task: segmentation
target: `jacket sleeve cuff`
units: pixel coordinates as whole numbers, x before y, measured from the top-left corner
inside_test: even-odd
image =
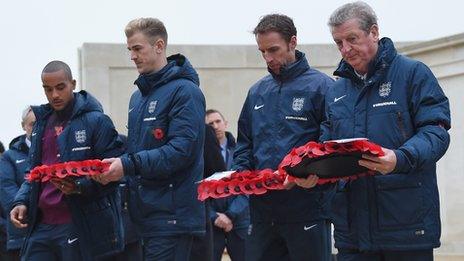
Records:
[[[12,209],[19,205],[29,206],[27,204],[27,202],[23,201],[16,201],[11,204],[11,208],[9,209],[8,213],[11,212]]]
[[[394,150],[394,152],[396,156],[396,165],[394,170],[392,171],[395,173],[407,173],[410,171],[411,167],[410,161],[409,160],[406,155],[402,150],[398,149],[399,150]]]
[[[91,179],[83,178],[79,178],[75,180],[75,183],[77,188],[75,192],[77,194],[82,194],[88,196],[88,195],[92,195],[94,192],[95,185],[93,184]]]
[[[227,216],[227,217],[233,221],[235,221],[235,220],[237,216],[237,214],[232,211],[229,210],[223,213]]]
[[[218,215],[215,211],[211,211],[210,214],[210,218],[213,225],[216,219],[217,219]]]
[[[136,172],[136,167],[133,160],[133,154],[123,154],[125,155],[121,156],[121,162],[123,167],[123,171],[125,176],[134,176]]]

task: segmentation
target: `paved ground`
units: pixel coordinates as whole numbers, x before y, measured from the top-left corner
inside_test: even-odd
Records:
[[[434,258],[435,261],[464,261],[464,255],[455,256],[447,255],[436,255]],[[222,260],[220,261],[231,261],[228,255],[226,254],[224,254]]]

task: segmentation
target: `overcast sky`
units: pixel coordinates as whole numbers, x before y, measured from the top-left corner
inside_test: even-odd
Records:
[[[28,104],[46,103],[40,80],[40,72],[47,62],[57,59],[69,63],[77,79],[78,75],[77,50],[82,44],[88,42],[111,43],[125,43],[123,29],[129,20],[139,17],[156,17],[164,22],[169,34],[169,42],[176,44],[255,44],[251,32],[261,16],[273,12],[283,13],[293,18],[298,31],[298,40],[299,44],[324,43],[333,43],[326,23],[331,12],[347,1],[302,1],[284,0],[274,1],[238,0],[227,1],[221,0],[187,0],[114,1],[95,0],[63,1],[42,0],[38,1],[3,1],[0,13],[0,23],[2,30],[2,39],[0,43],[3,58],[0,64],[0,140],[6,145],[14,137],[22,133],[20,122],[21,111]],[[422,0],[400,1],[396,0],[367,1],[375,10],[379,19],[381,36],[387,36],[396,41],[414,41],[429,40],[464,32],[464,23],[462,19],[463,1],[444,0],[427,2]]]

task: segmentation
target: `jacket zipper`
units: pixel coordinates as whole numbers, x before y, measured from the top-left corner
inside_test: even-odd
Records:
[[[407,137],[404,124],[402,114],[401,112],[397,112],[398,125],[402,136],[403,138],[403,142],[407,140]]]

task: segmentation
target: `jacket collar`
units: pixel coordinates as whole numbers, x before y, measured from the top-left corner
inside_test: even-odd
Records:
[[[154,72],[147,74],[140,74],[138,78],[135,82],[141,92],[144,96],[149,93],[151,89],[161,85],[161,83],[166,76],[166,72],[167,72],[175,65],[174,62],[170,61],[160,70],[156,72]]]
[[[187,58],[180,54],[176,54],[167,58],[168,63],[159,71],[147,74],[140,74],[134,83],[136,84],[143,96],[148,95],[152,90],[164,85],[169,82],[175,79],[182,78],[189,80],[193,82],[197,85],[199,85],[199,80],[198,75],[191,65]]]
[[[370,79],[373,78],[374,80],[380,77],[390,66],[397,54],[397,52],[391,39],[384,37],[379,42],[379,47],[377,53],[375,57],[369,64],[368,69],[368,73],[366,79]],[[363,81],[356,75],[356,74],[352,66],[342,59],[334,73],[335,76],[338,76],[343,78],[347,78],[359,83]]]
[[[227,141],[227,147],[231,149],[234,149],[236,146],[236,142],[234,137],[233,134],[227,131],[226,130],[225,134]]]
[[[12,140],[9,145],[9,149],[11,149],[23,152],[27,154],[29,150],[29,148],[26,143],[25,138],[26,140],[26,136],[25,134],[17,137]]]
[[[286,66],[283,66],[280,71],[280,74],[274,74],[268,67],[268,71],[272,76],[275,80],[282,82],[288,81],[296,78],[310,68],[304,53],[297,50],[295,50],[296,61],[293,63]]]
[[[98,111],[103,112],[101,104],[91,95],[87,91],[82,90],[74,94],[73,105],[68,109],[71,111],[70,120],[81,114],[87,112],[94,111]],[[39,106],[32,106],[32,109],[38,121],[39,120],[44,120],[48,118],[54,110],[49,104],[44,104]]]

